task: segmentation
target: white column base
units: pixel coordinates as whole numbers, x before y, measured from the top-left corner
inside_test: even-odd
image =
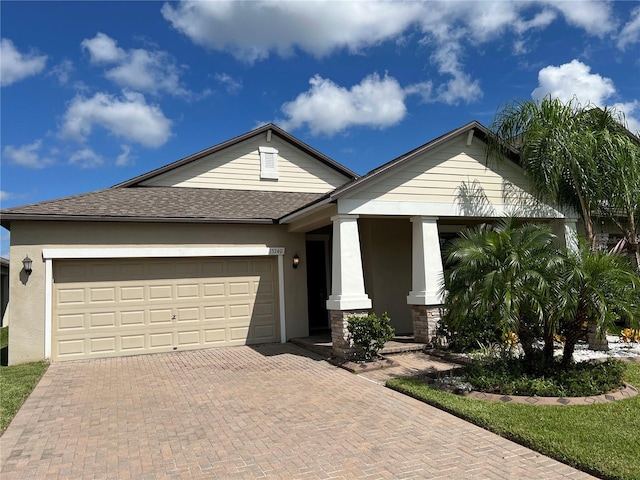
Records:
[[[440,305],[444,303],[443,296],[440,292],[413,291],[410,291],[407,297],[407,304],[412,305]]]
[[[328,300],[326,302],[327,310],[349,310],[372,309],[372,302],[370,298],[366,295],[330,295]]]

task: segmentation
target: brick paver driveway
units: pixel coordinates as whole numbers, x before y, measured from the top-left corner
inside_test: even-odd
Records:
[[[53,364],[0,441],[1,480],[35,478],[111,478],[115,479],[206,478],[347,478],[591,478],[587,475],[396,392],[333,366],[290,344],[255,347],[241,347],[57,364]]]

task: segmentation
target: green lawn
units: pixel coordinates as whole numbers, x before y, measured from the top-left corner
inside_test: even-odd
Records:
[[[588,406],[555,407],[494,403],[462,397],[431,388],[421,382],[407,378],[388,380],[387,386],[416,398],[556,459],[603,478],[638,480],[640,468],[640,395],[631,399],[604,404]],[[640,387],[640,363],[629,364],[624,379],[636,387]]]
[[[0,366],[0,435],[4,432],[15,415],[34,388],[48,367],[48,362],[36,362],[12,366]],[[4,348],[7,344],[8,327],[4,327],[0,329],[0,348]]]

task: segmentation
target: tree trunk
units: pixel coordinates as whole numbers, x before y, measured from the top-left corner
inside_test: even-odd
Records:
[[[545,332],[544,338],[543,361],[543,367],[547,368],[553,364],[554,358],[554,337],[552,329],[547,329],[550,331]]]
[[[574,318],[565,330],[565,342],[563,350],[563,355],[561,364],[562,368],[567,368],[572,363],[575,346],[580,338],[582,327],[586,319],[583,309],[579,307],[577,312]]]

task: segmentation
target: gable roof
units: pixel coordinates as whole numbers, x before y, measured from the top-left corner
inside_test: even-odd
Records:
[[[258,223],[269,224],[276,223],[279,218],[290,212],[298,209],[326,195],[313,193],[230,190],[187,188],[156,187],[136,187],[132,188],[111,188],[49,201],[5,209],[2,213],[2,225],[7,229],[11,220],[100,221],[192,222],[211,223]]]
[[[152,178],[188,164],[207,156],[238,144],[246,140],[266,132],[270,131],[309,155],[344,176],[352,180],[360,176],[347,168],[341,165],[275,125],[274,123],[269,123],[244,134],[183,158],[174,162],[118,184],[111,188],[129,187],[137,185]]]
[[[178,168],[267,132],[280,137],[308,155],[350,180],[357,178],[357,174],[327,157],[273,124],[269,123],[244,134],[106,189],[2,210],[1,225],[8,229],[12,220],[121,221],[232,223],[277,223],[278,219],[319,199],[327,197],[327,193],[283,192],[255,190],[141,186],[142,182]]]
[[[463,126],[444,134],[439,137],[408,152],[372,170],[365,175],[355,179],[344,185],[335,189],[330,195],[331,200],[337,199],[343,196],[357,188],[368,184],[380,177],[390,170],[394,169],[412,160],[418,156],[428,152],[442,145],[453,138],[464,133],[473,132],[473,135],[486,142],[490,134],[489,130],[477,121],[473,120]],[[512,149],[510,157],[511,160],[517,163],[518,152]]]

